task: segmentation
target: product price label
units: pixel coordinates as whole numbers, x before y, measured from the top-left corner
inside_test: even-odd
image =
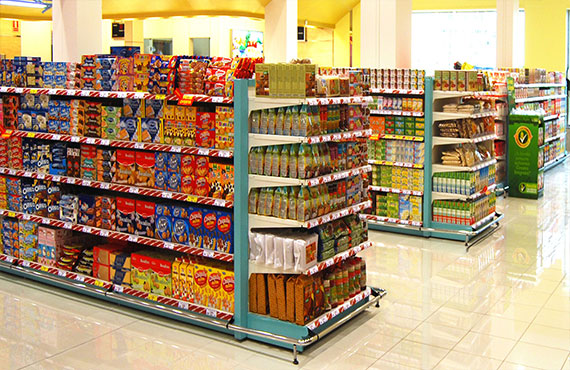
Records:
[[[96,144],[96,139],[92,138],[88,138],[84,141],[88,144]]]
[[[82,232],[87,233],[92,233],[93,229],[91,227],[87,226],[83,226],[82,228]]]
[[[16,214],[14,212],[10,211],[8,213],[8,217],[16,217]]]
[[[14,259],[12,256],[6,256],[6,261],[9,263],[13,263]]]
[[[60,270],[58,270],[58,276],[62,277],[66,277],[67,275],[66,271]]]
[[[100,145],[107,146],[111,145],[110,144],[110,140],[106,139],[104,139],[100,141]]]
[[[22,266],[25,267],[30,267],[30,262],[26,260],[23,260],[22,262]]]
[[[30,89],[30,93],[33,94],[37,94],[38,93],[38,89]]]
[[[80,92],[80,95],[86,97],[90,95],[90,91],[88,91],[84,90]]]
[[[181,147],[179,146],[171,146],[170,151],[173,152],[180,153],[181,151]]]
[[[187,198],[187,202],[192,202],[196,203],[198,201],[198,197],[193,195],[189,195]]]
[[[219,151],[218,154],[219,157],[223,157],[228,158],[232,156],[233,154],[233,152],[229,151]]]
[[[307,273],[308,275],[312,275],[318,272],[319,270],[317,266],[313,266],[315,267],[310,268]]]
[[[212,97],[212,102],[215,103],[219,103],[223,102],[223,97]]]
[[[92,186],[92,182],[88,180],[83,180],[82,182],[82,186],[86,186],[90,187]]]
[[[138,237],[134,235],[129,235],[127,240],[131,242],[138,242]]]
[[[182,309],[187,310],[189,309],[189,305],[188,302],[180,301],[178,303],[178,307]]]
[[[156,96],[155,94],[155,99],[158,100],[164,100],[166,99],[166,95],[162,94],[157,94]]]
[[[49,89],[48,91],[48,95],[56,95],[58,90],[56,89]]]
[[[328,267],[332,266],[334,264],[334,260],[333,259],[329,259],[325,261],[325,266]]]
[[[28,214],[23,214],[22,217],[23,220],[30,220],[31,218],[32,217]]]
[[[156,295],[152,294],[148,294],[147,299],[153,301],[157,301],[158,297]]]
[[[161,195],[162,198],[171,199],[172,199],[173,195],[171,192],[162,192]]]
[[[209,308],[207,308],[206,311],[206,315],[209,316],[213,317],[217,317],[217,315],[216,310]]]
[[[123,293],[123,286],[118,285],[114,285],[113,289],[114,289],[115,292],[119,293]]]
[[[69,177],[65,177],[67,178],[63,178],[63,182],[65,182],[69,184],[74,184],[76,183],[76,179]]]
[[[101,183],[100,186],[101,189],[109,189],[111,184],[107,183]]]
[[[61,177],[59,176],[52,176],[52,181],[56,182],[60,182],[61,181]]]
[[[209,155],[209,150],[201,148],[202,149],[198,149],[198,153],[196,154],[205,156]]]
[[[71,138],[71,142],[76,142],[76,143],[80,141],[80,137],[76,136],[72,136]]]
[[[24,177],[32,177],[32,173],[28,171],[25,171],[24,173]]]
[[[146,93],[139,92],[134,94],[134,99],[144,99],[146,95]]]
[[[64,223],[63,227],[67,229],[72,229],[72,223],[68,222],[64,222]]]
[[[224,207],[226,205],[226,201],[221,199],[216,199],[214,202],[214,206]]]
[[[100,236],[104,237],[108,237],[110,234],[108,230],[101,230],[100,232]]]
[[[137,142],[137,143],[134,144],[134,148],[137,149],[144,149],[145,145],[142,143]]]
[[[326,317],[322,317],[318,319],[318,321],[319,325],[323,325],[324,324],[328,321]]]
[[[214,257],[214,251],[210,250],[204,250],[203,252],[203,256],[205,257],[212,258]]]
[[[102,281],[96,280],[95,279],[94,284],[95,286],[99,287],[103,287],[104,285],[104,283]]]
[[[130,187],[129,189],[129,193],[138,194],[139,192],[139,188],[134,187]]]
[[[41,180],[45,179],[46,175],[42,173],[38,173],[36,177],[38,178],[36,179],[41,179]]]
[[[165,242],[163,245],[165,249],[168,249],[173,250],[174,248],[174,244],[169,242]]]
[[[105,91],[102,91],[98,94],[100,94],[100,97],[105,98],[109,97],[110,93]]]
[[[48,272],[49,270],[47,266],[42,266],[41,265],[40,270],[44,272]]]

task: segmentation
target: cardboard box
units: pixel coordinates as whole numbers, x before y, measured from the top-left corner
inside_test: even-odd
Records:
[[[151,291],[151,259],[143,252],[138,253],[133,253],[131,256],[131,261],[132,265],[131,272],[131,282],[133,289],[134,289],[150,293]]]

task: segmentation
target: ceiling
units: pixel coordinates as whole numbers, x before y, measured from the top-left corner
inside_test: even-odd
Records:
[[[214,15],[242,16],[258,18],[264,18],[264,8],[271,0],[153,0],[102,0],[103,19],[114,19],[183,16]],[[306,19],[310,25],[333,28],[336,23],[355,6],[361,1],[357,0],[302,0],[298,0],[298,12],[299,22],[303,23]],[[10,18],[26,20],[51,20],[51,10],[42,14],[40,9],[0,5],[0,18]]]

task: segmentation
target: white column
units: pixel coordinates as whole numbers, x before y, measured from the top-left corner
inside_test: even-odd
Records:
[[[519,7],[519,0],[497,0],[497,54],[497,67],[512,67],[514,63],[514,34],[515,36]]]
[[[60,61],[81,62],[81,55],[102,53],[101,21],[102,19],[102,0],[53,0],[52,16],[53,26],[53,57],[54,61]]]
[[[130,20],[124,22],[125,32],[124,42],[125,46],[139,46],[142,53],[144,50],[143,23],[143,20]],[[105,54],[109,51],[104,50]]]
[[[361,66],[373,68],[411,68],[411,28],[412,0],[361,0]]]
[[[297,58],[297,43],[298,7],[297,0],[273,0],[265,6],[264,56],[267,63],[289,62],[292,59]]]

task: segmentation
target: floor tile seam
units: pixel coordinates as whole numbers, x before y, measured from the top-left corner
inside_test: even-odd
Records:
[[[104,336],[112,333],[122,329],[128,325],[132,324],[130,323],[123,325],[94,337],[86,341],[65,349],[61,351],[48,356],[40,360],[38,360],[32,363],[20,368],[20,369],[24,369],[28,367],[30,367],[39,363],[43,361],[48,360],[57,356],[58,356],[75,349],[83,345],[87,344],[96,340]]]
[[[527,327],[523,333],[519,338],[517,342],[517,345],[521,340],[522,338],[526,333],[529,329],[531,325],[535,323],[536,318],[540,312],[544,309],[547,303],[550,299],[554,293],[554,290],[544,302]],[[562,283],[561,280],[558,286],[557,284],[557,287]],[[539,324],[537,323],[537,325],[541,325]],[[524,342],[522,343],[526,343],[528,342]]]

